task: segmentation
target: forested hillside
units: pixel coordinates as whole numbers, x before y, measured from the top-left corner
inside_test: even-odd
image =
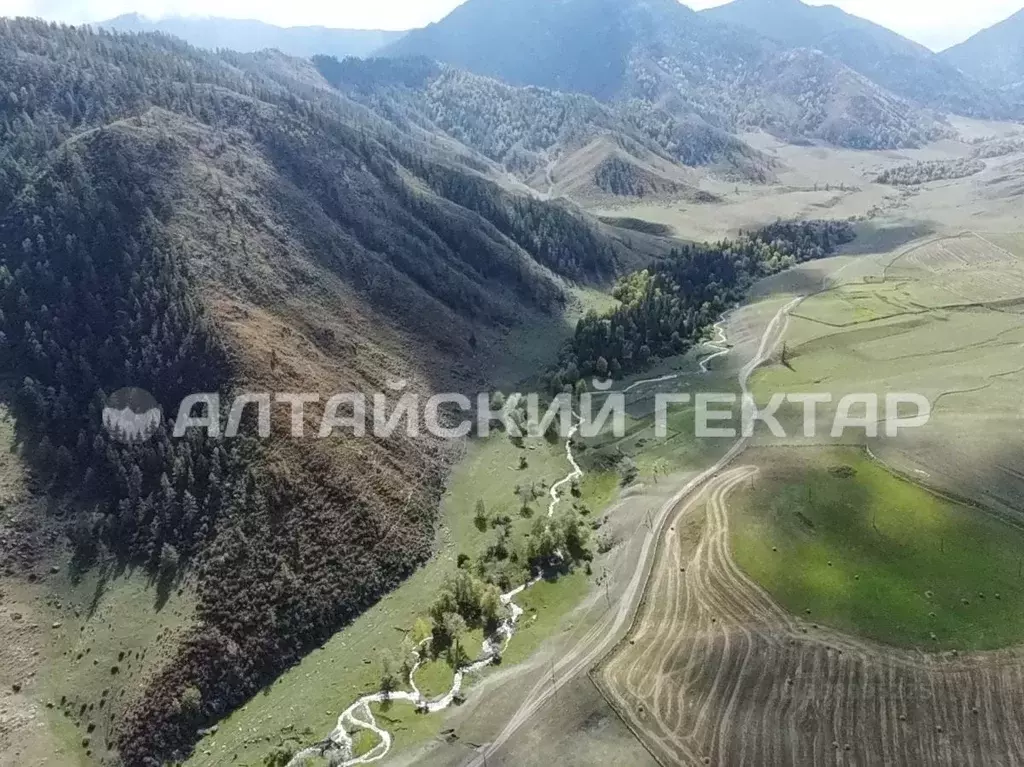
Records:
[[[963,158],[956,160],[943,160],[923,161],[897,166],[886,170],[877,177],[878,183],[897,185],[917,185],[940,180],[946,180],[962,178],[977,174],[985,169],[985,163],[980,159],[971,159]]]
[[[564,280],[605,281],[636,256],[569,209],[516,198],[467,168],[470,151],[443,154],[328,87],[310,63],[278,56],[203,52],[164,36],[122,36],[37,22],[0,20],[0,352],[26,458],[62,516],[50,520],[69,535],[79,568],[109,560],[196,591],[197,623],[170,652],[166,664],[110,705],[95,738],[129,766],[174,759],[190,747],[200,727],[217,720],[400,582],[430,554],[438,499],[449,458],[442,443],[404,436],[294,440],[284,437],[289,411],[275,409],[272,439],[170,438],[167,424],[142,446],[114,443],[100,425],[105,396],[126,385],[148,389],[172,418],[183,395],[194,392],[283,391],[322,393],[381,390],[395,379],[422,393],[478,379],[491,345],[509,326],[561,308]],[[72,719],[93,704],[71,689],[61,705]]]
[[[682,121],[698,119],[725,132],[762,127],[785,137],[815,138],[858,148],[893,148],[911,146],[949,130],[931,115],[834,58],[806,49],[794,50],[741,27],[715,23],[674,0],[567,0],[555,4],[544,0],[469,0],[440,22],[409,34],[383,49],[380,55],[395,57],[420,55],[517,85],[532,85],[587,94],[611,104],[639,99]]]
[[[681,120],[646,101],[634,100],[609,106],[587,95],[560,92],[538,87],[518,87],[420,58],[358,60],[317,57],[313,59],[323,76],[346,95],[390,119],[415,126],[432,133],[441,132],[474,149],[543,191],[594,142],[603,138],[634,166],[648,161],[703,167],[724,177],[764,181],[771,172],[768,159],[738,139],[694,116]]]

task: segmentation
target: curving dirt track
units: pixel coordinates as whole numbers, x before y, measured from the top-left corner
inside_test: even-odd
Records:
[[[740,466],[716,477],[703,489],[704,504],[684,507],[665,536],[645,600],[631,632],[593,676],[613,705],[654,756],[664,764],[764,765],[769,764],[830,765],[1024,765],[1024,655],[1021,651],[933,655],[885,647],[815,627],[788,614],[738,568],[731,557],[726,500],[731,489],[755,476],[757,468]]]

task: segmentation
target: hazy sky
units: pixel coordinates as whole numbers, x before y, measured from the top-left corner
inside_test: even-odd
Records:
[[[156,18],[168,15],[206,15],[257,19],[283,26],[310,25],[357,28],[405,29],[423,25],[441,18],[459,4],[461,0],[291,0],[279,0],[0,0],[0,15],[30,15],[74,23],[96,21],[133,11]],[[937,50],[958,42],[1014,13],[1024,5],[1022,0],[849,0],[832,0],[835,4],[850,12],[881,24]],[[724,0],[689,0],[686,4],[699,9],[721,4]],[[809,0],[813,4],[825,4],[826,0]]]

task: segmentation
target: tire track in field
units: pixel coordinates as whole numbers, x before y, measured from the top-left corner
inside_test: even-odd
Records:
[[[730,552],[727,495],[758,472],[753,467],[741,467],[721,473],[704,488],[705,507],[690,505],[672,522],[635,629],[601,669],[601,685],[622,717],[663,764],[763,765],[768,764],[832,765],[1024,765],[1024,651],[934,655],[888,647],[818,627],[788,614],[738,568]],[[706,523],[699,540],[689,548],[676,534],[684,517],[703,513]]]

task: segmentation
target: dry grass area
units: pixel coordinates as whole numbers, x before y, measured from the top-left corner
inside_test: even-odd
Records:
[[[39,684],[37,680],[46,659],[46,634],[52,618],[38,602],[30,590],[16,589],[8,585],[4,588],[0,616],[0,738],[0,767],[33,767],[52,763],[55,757],[67,759],[66,764],[73,764],[67,751],[50,728],[49,712],[37,694]]]
[[[646,150],[637,150],[638,157],[621,149],[611,136],[600,136],[576,151],[554,159],[548,167],[540,169],[529,182],[536,189],[544,191],[552,197],[567,197],[579,202],[588,201],[592,204],[615,204],[623,199],[598,186],[596,178],[603,164],[615,160],[627,166],[646,180],[651,196],[692,199],[697,195],[700,178],[697,172],[666,160]]]
[[[718,199],[715,203],[659,199],[609,201],[596,199],[588,204],[598,215],[633,217],[669,227],[681,238],[713,241],[768,224],[779,218],[860,218],[862,234],[851,247],[855,253],[884,253],[932,232],[954,233],[964,229],[984,228],[993,231],[1019,230],[1019,211],[1024,188],[1020,173],[1021,153],[986,160],[986,170],[969,178],[933,182],[914,189],[897,189],[875,182],[879,173],[910,163],[968,159],[977,146],[969,142],[984,137],[998,137],[1020,126],[956,119],[963,141],[944,140],[921,148],[895,151],[857,151],[825,146],[792,146],[764,133],[745,134],[740,138],[772,160],[776,177],[771,184],[743,183],[711,175],[699,180],[699,189]]]
[[[592,681],[584,676],[559,689],[557,698],[553,699],[542,708],[537,717],[539,726],[527,728],[510,745],[507,750],[488,760],[488,765],[505,765],[509,767],[549,767],[552,763],[563,767],[588,767],[617,764],[632,767],[654,767],[658,764],[636,739],[615,712],[595,690]]]
[[[912,250],[894,261],[885,271],[885,279],[897,281],[906,279],[929,285],[952,294],[969,303],[989,303],[1024,298],[1024,259],[999,243],[999,239],[1015,246],[1013,235],[1004,235],[994,238],[971,232],[962,235],[929,242],[923,246]]]
[[[725,472],[706,488],[706,505],[677,522],[664,541],[644,605],[630,635],[607,660],[601,672],[602,686],[625,720],[664,764],[917,764],[948,765],[1016,763],[1024,743],[1024,730],[1016,714],[1024,703],[1024,656],[1012,651],[971,654],[926,655],[853,639],[790,616],[736,566],[730,551],[728,499],[731,491],[753,479],[757,469],[745,467]]]
[[[67,754],[49,726],[49,716],[39,692],[45,662],[48,658],[48,635],[53,617],[39,596],[39,588],[6,576],[0,584],[0,767],[31,767],[50,763],[55,754]],[[0,413],[0,559],[8,575],[18,570],[28,556],[31,563],[32,538],[35,531],[29,517],[37,510],[22,502],[26,499],[27,472],[15,448],[13,423],[5,406]]]

